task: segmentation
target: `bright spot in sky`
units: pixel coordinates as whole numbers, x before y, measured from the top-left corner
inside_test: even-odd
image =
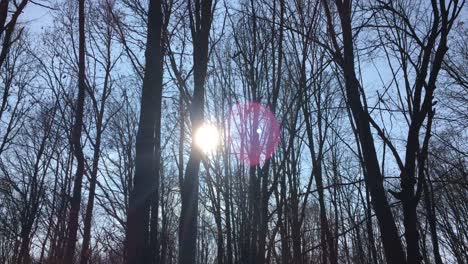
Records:
[[[216,127],[212,125],[206,124],[196,130],[194,138],[195,142],[196,145],[205,153],[209,153],[215,150],[216,150],[217,147],[219,143],[219,133]]]

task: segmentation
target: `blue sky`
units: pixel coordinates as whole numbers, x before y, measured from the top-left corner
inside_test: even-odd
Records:
[[[41,33],[43,27],[52,24],[52,19],[51,10],[33,3],[29,3],[25,8],[24,13],[20,17],[20,21],[23,23],[27,23],[29,32],[33,34]],[[45,1],[39,1],[42,2],[47,2]]]

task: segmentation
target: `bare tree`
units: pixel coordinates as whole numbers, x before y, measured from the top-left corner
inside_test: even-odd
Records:
[[[466,19],[465,0],[395,1],[337,0],[245,0],[237,1],[187,0],[130,0],[46,1],[0,0],[0,162],[0,263],[197,263],[201,264],[266,263],[376,264],[385,263],[467,263],[468,238],[467,175],[467,123]],[[235,120],[235,110],[243,105],[254,105],[244,113],[247,120]],[[271,143],[272,150],[255,151]],[[206,125],[215,132],[201,134]],[[273,126],[262,124],[274,116]]]
[[[146,60],[143,82],[139,125],[136,142],[135,173],[128,214],[126,236],[126,263],[153,263],[158,261],[157,245],[152,241],[157,239],[159,199],[160,157],[161,153],[160,146],[161,112],[163,65],[163,44],[162,37],[164,29],[163,18],[163,1],[149,1],[146,50],[145,56]]]
[[[70,210],[68,218],[68,232],[66,249],[63,260],[66,263],[72,263],[75,255],[75,250],[77,239],[78,225],[81,202],[83,178],[85,171],[85,159],[81,142],[83,126],[84,109],[86,88],[85,57],[85,0],[80,0],[78,9],[79,15],[79,43],[78,76],[78,93],[76,103],[74,107],[74,114],[75,120],[70,139],[73,151],[77,161],[77,165],[73,187],[73,193],[70,202]]]

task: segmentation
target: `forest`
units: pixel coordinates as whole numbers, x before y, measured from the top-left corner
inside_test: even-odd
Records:
[[[468,11],[465,0],[0,0],[0,264],[173,264],[419,264],[468,263]]]

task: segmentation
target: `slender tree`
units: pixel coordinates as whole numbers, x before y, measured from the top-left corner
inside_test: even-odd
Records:
[[[74,115],[75,119],[72,130],[71,141],[73,152],[76,158],[77,164],[73,187],[73,191],[70,203],[70,209],[68,219],[68,231],[66,249],[63,260],[64,263],[72,263],[75,255],[75,251],[79,221],[79,214],[81,203],[83,177],[85,173],[85,159],[81,139],[83,128],[84,108],[86,88],[85,59],[85,0],[80,0],[78,6],[79,31],[78,76],[78,93],[76,103],[74,107]]]
[[[188,0],[187,4],[189,21],[191,34],[193,40],[192,44],[193,48],[193,69],[194,89],[192,99],[189,105],[192,134],[203,125],[204,119],[205,87],[209,55],[209,39],[214,9],[213,0]],[[198,207],[199,177],[200,163],[203,157],[202,150],[196,144],[194,140],[192,140],[189,157],[185,171],[185,173],[181,188],[181,194],[182,198],[179,231],[179,264],[187,264],[194,263],[196,259],[197,229]]]

